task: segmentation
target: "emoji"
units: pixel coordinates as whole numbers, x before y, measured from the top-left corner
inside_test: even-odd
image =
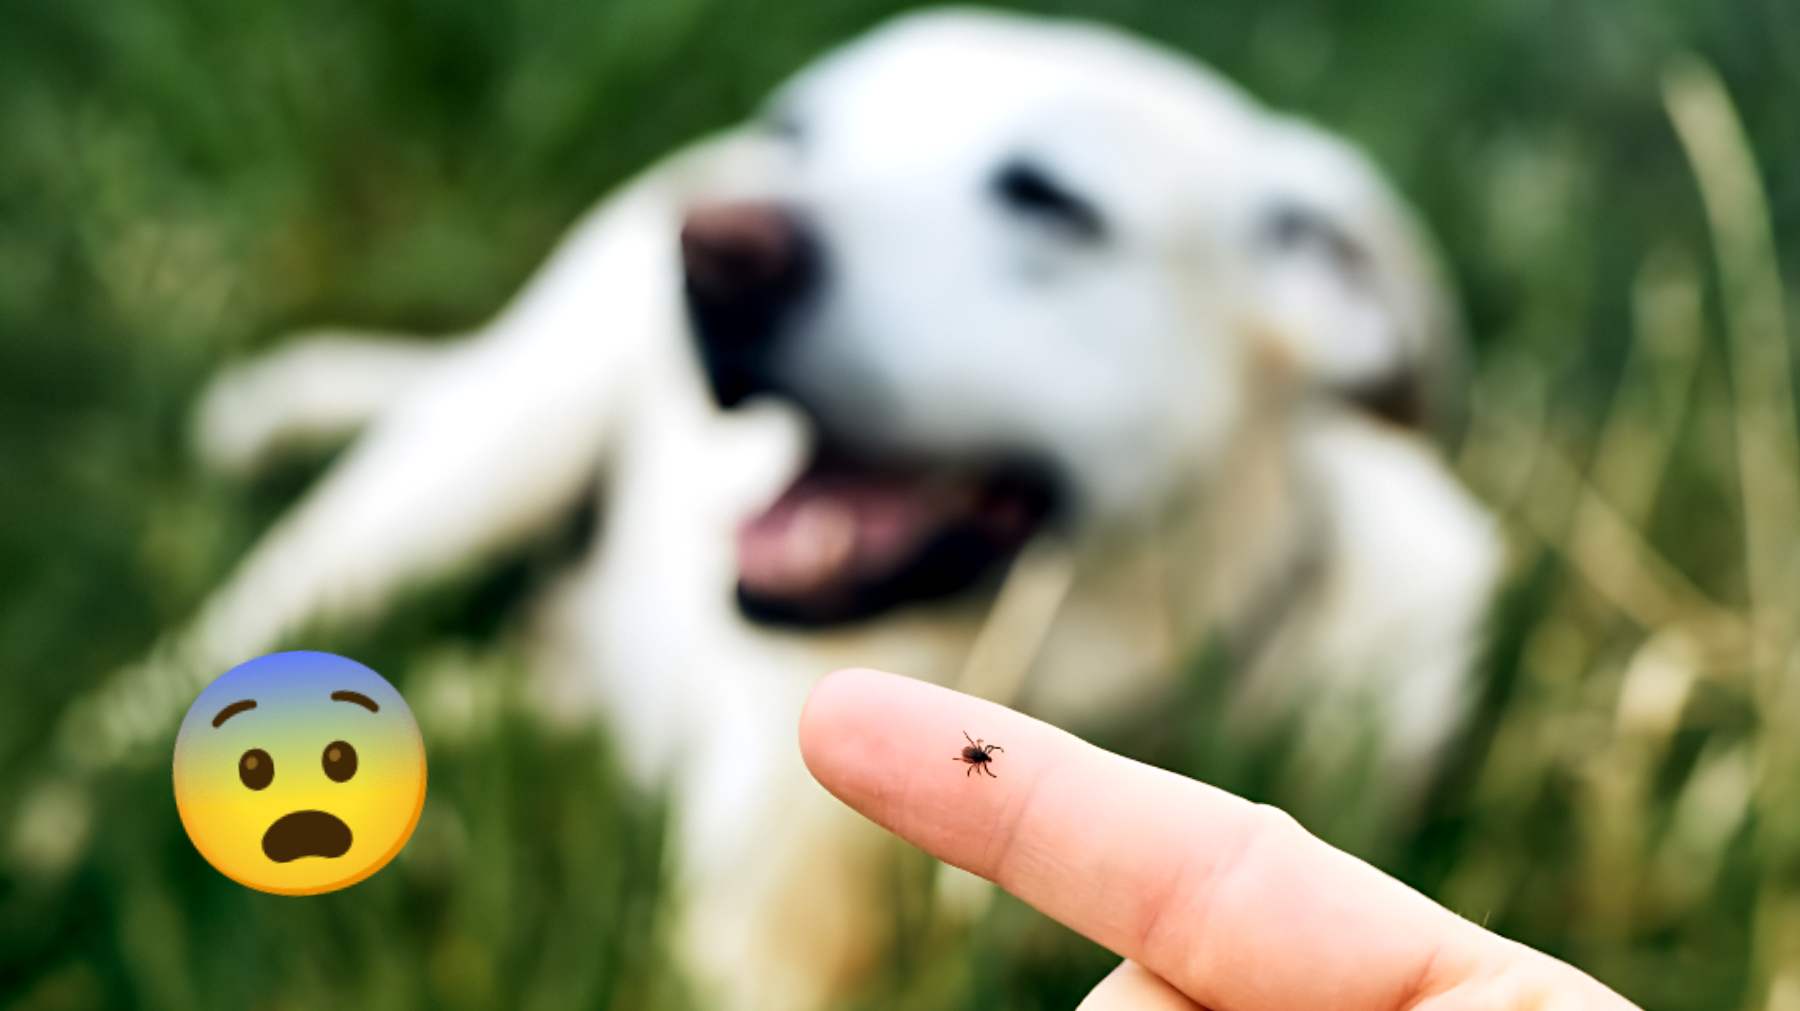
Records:
[[[212,681],[187,712],[176,742],[173,776],[177,806],[185,829],[198,850],[221,873],[250,888],[282,895],[318,894],[347,887],[379,871],[403,848],[417,824],[426,791],[426,762],[417,724],[402,697],[383,677],[357,662],[327,653],[298,651],[266,655],[233,668]]]

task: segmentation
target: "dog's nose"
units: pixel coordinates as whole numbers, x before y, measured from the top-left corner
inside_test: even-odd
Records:
[[[792,213],[775,204],[745,202],[698,207],[688,214],[680,234],[688,301],[715,394],[722,405],[731,406],[750,394],[766,389],[766,354],[786,313],[795,305],[813,279],[813,255],[804,231]]]
[[[681,245],[687,282],[694,296],[722,302],[753,296],[779,283],[794,264],[799,246],[798,228],[791,215],[776,205],[759,203],[734,203],[696,208],[688,214],[681,232]]]

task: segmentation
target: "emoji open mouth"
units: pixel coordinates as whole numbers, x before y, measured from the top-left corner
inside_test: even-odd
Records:
[[[352,842],[351,828],[334,816],[323,811],[307,810],[290,813],[277,820],[266,832],[262,841],[262,849],[271,861],[282,863],[309,856],[333,858],[341,856],[350,849]]]

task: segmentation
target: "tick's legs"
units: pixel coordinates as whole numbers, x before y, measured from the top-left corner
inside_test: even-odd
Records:
[[[965,774],[965,778],[973,772],[976,767],[975,763],[970,763],[969,767]]]
[[[985,765],[982,767],[986,773],[990,778],[997,778],[996,774],[993,774],[990,768]]]
[[[970,739],[966,731],[963,731],[966,740],[969,740],[970,745],[975,745],[976,743],[974,740]]]
[[[1004,749],[1001,747],[996,745],[994,746],[987,746],[987,749],[991,752],[1004,752]]]

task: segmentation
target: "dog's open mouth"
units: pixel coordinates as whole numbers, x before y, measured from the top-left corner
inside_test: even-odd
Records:
[[[815,625],[866,618],[903,602],[940,597],[965,589],[1018,550],[1051,513],[1054,495],[1046,469],[1008,458],[973,464],[871,462],[870,458],[828,449],[772,506],[740,527],[737,542],[740,607],[749,618],[769,622]],[[773,368],[772,352],[786,322],[809,298],[826,272],[822,246],[801,217],[781,205],[741,201],[694,208],[683,223],[681,238],[687,302],[716,402],[728,408],[755,394],[790,393]]]
[[[763,513],[742,524],[737,539],[740,606],[749,618],[768,622],[816,625],[869,617],[902,602],[946,596],[973,585],[1000,562],[1010,559],[1053,512],[1053,483],[1042,468],[1015,461],[978,465],[873,464],[826,452]]]

